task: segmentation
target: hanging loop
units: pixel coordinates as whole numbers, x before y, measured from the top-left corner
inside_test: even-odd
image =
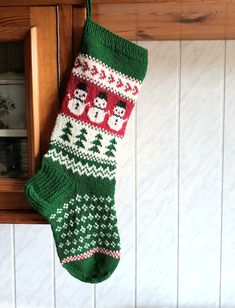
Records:
[[[89,19],[91,19],[92,13],[92,0],[86,0],[86,17]]]

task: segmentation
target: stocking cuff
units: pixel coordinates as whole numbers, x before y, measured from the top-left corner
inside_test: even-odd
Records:
[[[148,60],[148,53],[146,49],[126,39],[119,36],[105,28],[96,23],[88,18],[85,23],[83,30],[82,47],[82,53],[91,55],[116,70],[120,71],[125,74],[140,81],[144,79],[146,72]]]

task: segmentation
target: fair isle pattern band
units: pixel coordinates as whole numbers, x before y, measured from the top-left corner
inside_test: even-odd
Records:
[[[84,282],[97,283],[107,279],[114,271],[119,263],[121,246],[115,207],[116,165],[116,154],[120,145],[120,140],[124,137],[127,125],[139,93],[147,68],[147,50],[126,40],[121,38],[87,18],[83,30],[80,52],[73,67],[49,145],[49,149],[43,159],[42,166],[35,176],[30,179],[25,190],[26,195],[32,206],[42,214],[50,223],[56,245],[56,250],[62,265],[72,276]],[[87,4],[91,4],[91,0],[87,0]]]
[[[90,257],[94,254],[96,253],[100,253],[105,254],[117,259],[120,259],[120,252],[118,251],[112,251],[102,248],[94,248],[87,252],[79,255],[77,256],[73,256],[65,258],[61,260],[61,264],[72,262],[86,259]]]
[[[62,152],[63,151],[57,151],[56,149],[52,149],[47,152],[47,154],[43,157],[52,159],[52,161],[57,162],[68,170],[75,174],[90,176],[97,178],[99,177],[103,179],[107,178],[112,181],[115,177],[115,170],[116,169],[112,170],[108,167],[103,167],[100,165],[99,167],[94,164],[90,165],[87,163],[83,163],[78,160],[77,162],[74,158],[70,158],[68,154],[67,155]]]
[[[88,154],[89,153],[83,153],[77,150],[71,146],[67,145],[65,145],[61,142],[57,141],[51,141],[51,145],[54,146],[60,147],[60,148],[65,150],[66,151],[77,157],[77,158],[90,160],[93,161],[100,163],[108,164],[112,166],[116,167],[116,161],[114,161],[102,159],[99,158]]]
[[[88,55],[84,55],[80,53],[76,59],[74,69],[73,67],[72,74],[84,79],[104,88],[109,91],[114,93],[134,103],[136,102],[139,91],[140,93],[141,82],[132,78],[128,77],[121,73],[112,69],[100,61]]]
[[[58,115],[59,118],[63,117],[63,118],[68,120],[75,124],[79,125],[80,124],[86,126],[88,129],[91,128],[94,130],[98,131],[96,132],[104,133],[110,136],[112,136],[119,139],[123,139],[123,136],[121,136],[111,133],[106,130],[99,127],[97,127],[91,124],[84,122],[81,121],[71,117],[72,116],[67,115],[63,112],[59,114]],[[59,125],[58,121],[57,120],[55,125]],[[55,131],[55,128],[54,129]]]
[[[59,114],[56,121],[55,127],[52,134],[51,138],[51,142],[56,142],[64,145],[64,148],[69,149],[69,151],[78,157],[78,154],[84,156],[88,159],[94,160],[101,163],[108,163],[112,165],[116,165],[116,161],[115,157],[117,148],[121,139],[120,137],[115,136],[111,135],[105,131],[97,129],[92,126],[80,121],[74,119],[67,116],[63,114]],[[102,143],[99,147],[99,152],[95,152],[90,150],[97,135],[101,135],[102,139]],[[110,144],[114,138],[116,143],[115,148],[116,150],[112,152],[113,156],[111,155],[107,155]],[[66,124],[67,126],[69,121],[70,125],[69,133],[66,139],[64,137],[64,132],[66,129]],[[83,132],[82,143],[81,142],[81,135]]]

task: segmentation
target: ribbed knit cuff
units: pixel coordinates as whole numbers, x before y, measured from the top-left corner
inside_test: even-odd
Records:
[[[133,58],[139,61],[139,62],[143,62],[146,63],[147,61],[147,56],[148,54],[146,49],[126,39],[119,36],[105,28],[96,23],[90,19],[87,19],[85,23],[83,31],[84,35],[88,34],[93,36],[101,43],[113,50],[124,54],[131,58]]]
[[[126,74],[141,81],[143,80],[147,69],[148,59],[148,50],[126,39],[119,36],[105,28],[96,23],[88,18],[85,22],[83,29],[83,34],[81,48],[81,52],[87,54],[100,60],[109,66]],[[110,54],[110,52],[116,54],[114,55]]]

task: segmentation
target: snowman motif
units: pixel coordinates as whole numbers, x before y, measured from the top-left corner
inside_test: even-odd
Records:
[[[74,92],[73,98],[70,98],[70,95],[68,95],[70,99],[69,98],[68,107],[69,111],[77,116],[78,116],[82,115],[84,111],[87,104],[85,101],[87,97],[87,93],[86,89],[87,87],[86,83],[80,82],[79,82],[77,86],[77,90],[76,88]]]
[[[94,102],[94,106],[90,108],[88,112],[88,116],[91,121],[95,123],[102,123],[104,120],[105,116],[108,112],[105,111],[107,104],[107,93],[105,92],[99,92],[98,96],[95,98]]]
[[[108,124],[110,128],[116,131],[118,131],[121,129],[122,129],[123,124],[128,120],[126,119],[124,120],[123,118],[125,114],[126,110],[126,103],[123,101],[119,100],[113,111],[113,115],[110,116],[108,120]]]

